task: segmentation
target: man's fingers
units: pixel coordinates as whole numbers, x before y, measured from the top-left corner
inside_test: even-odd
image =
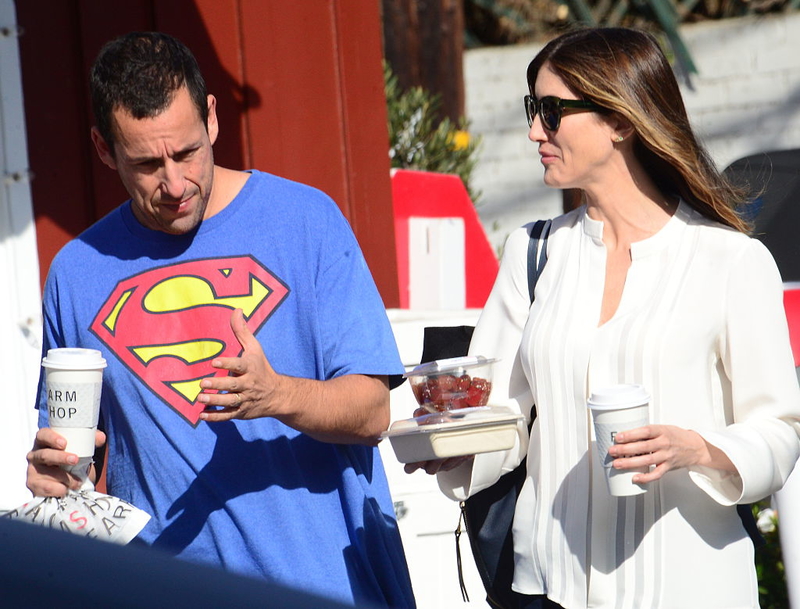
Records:
[[[212,423],[232,420],[237,418],[239,413],[239,409],[228,408],[223,409],[215,409],[204,411],[200,414],[200,419],[206,422]]]
[[[28,463],[36,467],[57,467],[74,465],[78,463],[79,459],[77,455],[56,449],[48,448],[39,448],[29,452],[26,456]]]
[[[237,339],[242,347],[246,350],[254,348],[260,349],[260,345],[247,325],[242,310],[237,308],[233,312],[231,316],[231,327]]]
[[[62,497],[66,495],[69,488],[66,484],[47,479],[40,479],[35,481],[29,481],[27,485],[28,488],[35,497]]]
[[[34,449],[39,448],[52,448],[62,450],[65,448],[67,443],[65,438],[48,427],[43,427],[38,430],[35,437],[34,445]]]
[[[63,497],[69,489],[76,489],[80,487],[81,481],[67,472],[64,467],[74,465],[79,461],[77,456],[60,450],[45,448],[30,451],[26,457],[29,464],[28,468],[26,485],[35,496],[48,496]]]

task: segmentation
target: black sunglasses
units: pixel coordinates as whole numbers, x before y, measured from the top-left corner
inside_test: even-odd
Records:
[[[546,96],[538,100],[530,95],[524,95],[524,105],[529,128],[533,125],[534,118],[537,112],[545,129],[549,131],[555,131],[559,128],[562,116],[565,111],[572,110],[582,110],[593,111],[602,110],[602,107],[590,101],[582,100],[564,100],[554,96]]]

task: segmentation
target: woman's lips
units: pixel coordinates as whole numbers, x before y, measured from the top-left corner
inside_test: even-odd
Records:
[[[541,154],[541,163],[545,165],[549,164],[557,160],[557,158],[555,155],[543,153],[539,153]]]
[[[558,158],[556,154],[545,147],[544,149],[540,147],[538,151],[541,157],[542,164],[548,164],[554,162]]]

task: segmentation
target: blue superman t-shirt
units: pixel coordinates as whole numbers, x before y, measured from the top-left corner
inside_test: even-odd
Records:
[[[403,371],[385,311],[352,231],[331,198],[312,188],[254,170],[236,199],[191,234],[176,236],[146,229],[135,220],[128,201],[64,247],[52,264],[44,294],[45,349],[64,346],[100,349],[109,363],[104,373],[101,419],[108,436],[108,491],[148,512],[153,517],[140,536],[146,542],[184,559],[213,563],[227,569],[350,603],[410,607],[415,603],[381,459],[375,447],[321,443],[271,418],[215,423],[198,422],[200,380],[217,372],[209,366],[215,356],[237,356],[241,349],[230,328],[231,311],[240,307],[275,371],[286,375],[323,380],[351,373],[398,375]],[[47,408],[40,408],[40,425],[47,425]],[[40,391],[39,406],[47,403]]]

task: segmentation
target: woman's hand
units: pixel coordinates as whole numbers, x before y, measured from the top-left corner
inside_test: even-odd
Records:
[[[433,475],[439,472],[444,472],[455,468],[462,464],[473,460],[475,455],[464,456],[409,463],[405,464],[404,469],[406,473],[410,474],[419,469],[425,470],[428,474]],[[420,417],[428,414],[432,414],[431,412],[422,407],[418,407],[413,413],[413,417]]]
[[[703,466],[735,473],[737,469],[722,451],[707,442],[697,432],[670,425],[649,425],[616,434],[615,444],[610,447],[609,454],[614,458],[613,467],[622,470],[646,466],[654,466],[649,473],[637,473],[633,478],[633,482],[641,484],[660,479],[667,471],[694,466]]]
[[[473,460],[474,455],[464,456],[410,463],[405,464],[404,469],[406,473],[410,474],[419,469],[425,470],[428,474],[433,475],[437,473],[451,470],[463,464]]]

